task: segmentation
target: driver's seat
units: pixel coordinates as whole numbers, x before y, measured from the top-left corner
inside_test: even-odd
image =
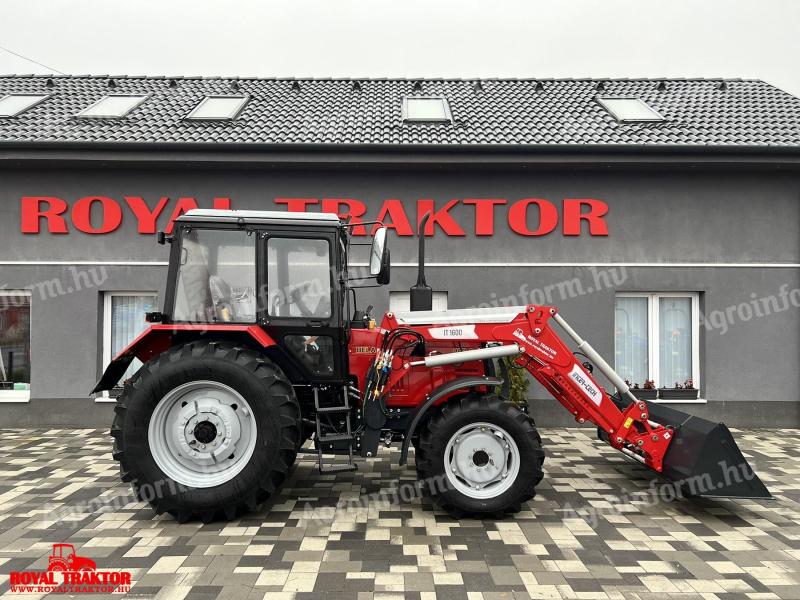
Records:
[[[231,288],[222,278],[216,275],[209,276],[209,287],[216,319],[223,322],[229,322],[233,321],[235,317],[231,303]]]

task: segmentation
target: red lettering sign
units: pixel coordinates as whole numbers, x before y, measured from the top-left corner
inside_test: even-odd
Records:
[[[68,211],[68,204],[61,198],[42,196],[29,196],[21,198],[21,232],[27,234],[32,233],[36,234],[40,233],[41,220],[45,219],[47,233],[62,234],[68,233],[66,219],[62,216]]]
[[[363,223],[377,219],[401,237],[415,236],[422,216],[431,214],[423,235],[432,236],[438,231],[449,237],[462,237],[467,235],[460,219],[471,216],[474,222],[474,236],[493,236],[504,211],[507,228],[520,236],[535,237],[551,234],[560,227],[563,236],[579,236],[586,232],[592,236],[608,236],[608,225],[605,219],[610,209],[605,201],[588,198],[565,198],[560,206],[550,200],[539,198],[526,198],[512,201],[504,198],[478,198],[452,199],[445,202],[425,198],[410,202],[395,198],[385,199],[370,219],[367,202],[352,198],[274,198],[274,205],[283,206],[289,211],[304,212],[317,209],[338,215],[352,224],[351,233],[355,236],[367,236],[367,228]],[[25,234],[65,234],[72,230],[91,235],[107,234],[118,230],[125,221],[135,222],[137,233],[152,235],[162,226],[167,233],[172,233],[175,218],[201,205],[195,197],[161,197],[157,200],[132,195],[123,197],[123,202],[107,196],[85,196],[70,203],[62,198],[51,196],[25,196],[21,198],[21,232]],[[230,197],[214,197],[210,204],[217,209],[230,209],[232,205]],[[413,215],[408,212],[413,205]]]
[[[508,215],[508,222],[511,229],[520,235],[529,236],[538,236],[545,235],[554,231],[558,223],[558,212],[555,206],[549,201],[540,199],[524,199],[513,204],[510,209]],[[537,206],[539,210],[538,219],[538,223],[535,229],[529,229],[529,219],[528,210],[531,205]]]

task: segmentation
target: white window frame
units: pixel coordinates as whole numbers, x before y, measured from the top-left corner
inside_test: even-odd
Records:
[[[16,111],[15,113],[6,115],[0,114],[0,119],[8,119],[16,117],[40,104],[52,96],[52,94],[22,93],[10,93],[0,97],[0,101],[4,100],[10,97],[17,97],[21,96],[34,97],[38,95],[39,99],[25,107]]]
[[[694,387],[700,390],[700,364],[699,353],[700,345],[699,341],[700,329],[699,306],[699,293],[695,292],[620,292],[614,297],[621,298],[648,298],[648,353],[649,373],[648,378],[653,380],[657,388],[667,387],[675,382],[671,382],[667,385],[660,381],[659,324],[659,298],[665,298],[678,297],[691,299],[692,325],[692,378]],[[659,403],[706,403],[704,398],[687,400],[654,400]]]
[[[158,297],[158,293],[151,291],[107,291],[103,293],[103,326],[102,349],[102,371],[104,372],[113,358],[111,354],[112,318],[112,298],[123,296],[137,296]],[[115,398],[111,397],[107,389],[100,394],[96,395],[95,402],[116,402]]]
[[[424,96],[418,95],[402,96],[402,119],[404,123],[453,123],[452,113],[449,101],[445,96],[428,95]],[[410,116],[409,102],[414,100],[439,100],[443,103],[444,115],[442,118],[414,118]]]
[[[649,103],[639,97],[631,96],[600,96],[595,98],[599,105],[604,109],[615,119],[621,123],[641,123],[662,122],[666,120],[664,116],[653,108]],[[631,100],[636,101],[652,113],[652,116],[646,117],[624,118],[618,111],[614,110],[613,105],[606,101],[613,101],[618,100]]]
[[[252,97],[247,94],[216,94],[205,96],[184,118],[184,120],[197,121],[232,121],[237,119],[249,103]],[[234,112],[227,116],[195,116],[208,101],[214,99],[233,99],[240,100],[240,104]]]
[[[76,117],[83,119],[122,119],[126,117],[150,98],[150,94],[107,94],[90,105],[86,107],[76,114]],[[140,98],[137,102],[129,108],[123,113],[111,114],[107,113],[95,114],[87,114],[94,108],[111,97]]]
[[[26,403],[30,402],[30,389],[28,390],[0,390],[0,403]],[[4,289],[0,291],[0,297],[26,295],[32,298],[31,290],[20,289],[15,290]],[[32,335],[33,326],[32,315],[32,302],[31,305],[31,314],[29,332],[28,331],[29,339]],[[33,370],[31,365],[31,380]]]

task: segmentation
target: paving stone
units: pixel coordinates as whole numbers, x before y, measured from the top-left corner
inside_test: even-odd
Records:
[[[536,498],[525,504],[519,514],[499,520],[455,519],[434,508],[429,499],[392,500],[398,481],[414,482],[413,450],[408,468],[397,466],[399,448],[382,449],[378,457],[360,465],[359,471],[330,477],[317,473],[313,456],[302,456],[285,484],[264,507],[231,523],[177,523],[167,515],[157,516],[119,481],[106,430],[6,430],[0,432],[0,592],[6,592],[10,570],[45,569],[52,543],[73,543],[80,555],[94,558],[100,568],[132,570],[135,583],[131,597],[212,600],[246,599],[343,600],[411,599],[526,600],[537,597],[616,600],[693,599],[800,599],[800,450],[795,443],[800,431],[736,431],[733,435],[777,499],[769,503],[742,500],[652,501],[648,496],[652,475],[594,438],[591,429],[544,429],[546,477]],[[96,498],[124,498],[103,506]]]

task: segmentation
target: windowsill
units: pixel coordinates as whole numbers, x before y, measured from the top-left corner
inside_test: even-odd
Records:
[[[704,398],[699,398],[697,399],[662,399],[648,400],[648,402],[652,402],[658,404],[706,404],[707,400]]]
[[[30,400],[30,390],[4,390],[0,392],[0,403],[28,403]]]
[[[94,399],[95,403],[116,403],[116,396],[111,396],[108,391],[104,391],[97,395],[96,395]]]

